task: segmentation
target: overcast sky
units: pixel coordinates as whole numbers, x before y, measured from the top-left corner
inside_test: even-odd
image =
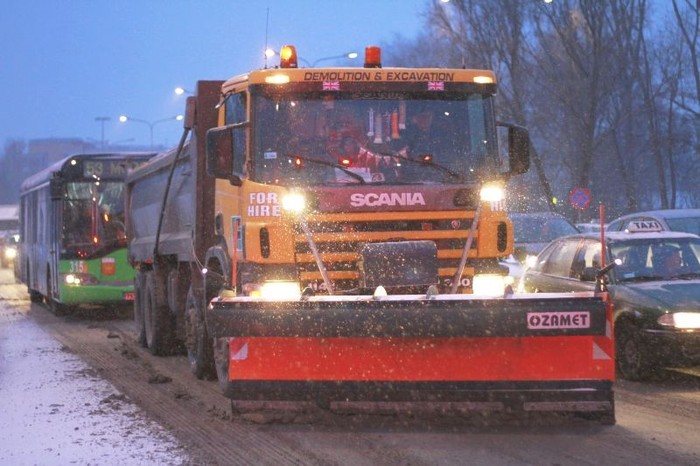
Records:
[[[54,137],[101,141],[102,124],[96,117],[110,117],[104,124],[104,139],[115,143],[133,138],[128,144],[149,144],[149,124],[137,122],[119,123],[119,115],[125,114],[151,123],[183,113],[185,98],[174,94],[176,85],[192,90],[199,79],[225,79],[265,65],[263,52],[266,44],[276,49],[287,43],[296,45],[298,54],[309,62],[355,50],[361,54],[354,64],[360,66],[365,46],[389,43],[398,35],[409,38],[416,35],[423,21],[422,14],[431,0],[49,0],[8,0],[2,2],[2,26],[0,30],[0,94],[3,108],[0,114],[0,145],[10,138],[30,139]],[[155,144],[176,145],[182,132],[181,124],[172,120],[152,124]],[[328,61],[327,65],[345,63]]]

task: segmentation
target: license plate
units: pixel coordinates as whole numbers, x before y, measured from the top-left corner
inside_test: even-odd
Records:
[[[134,292],[125,292],[123,295],[123,299],[127,301],[134,301],[135,297],[135,296]]]

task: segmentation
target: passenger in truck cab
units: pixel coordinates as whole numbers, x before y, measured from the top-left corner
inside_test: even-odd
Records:
[[[353,137],[344,137],[340,144],[339,151],[339,162],[342,166],[361,168],[368,168],[367,163],[367,157],[362,157],[361,149],[359,144]]]

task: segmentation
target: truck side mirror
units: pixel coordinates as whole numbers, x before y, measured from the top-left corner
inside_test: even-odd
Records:
[[[234,128],[232,124],[227,126],[214,128],[208,130],[206,134],[206,170],[208,175],[216,178],[229,179],[233,184],[240,185],[240,175],[233,172],[234,146]]]
[[[526,128],[510,123],[498,122],[497,125],[508,129],[508,162],[509,168],[508,175],[515,175],[525,173],[529,169],[530,163],[530,142],[529,133]]]

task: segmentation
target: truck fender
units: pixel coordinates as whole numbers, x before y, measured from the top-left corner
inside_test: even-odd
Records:
[[[205,265],[208,271],[205,277],[205,289],[207,303],[213,297],[211,293],[216,292],[224,285],[230,285],[231,265],[231,260],[225,245],[219,244],[208,249],[205,256]],[[212,282],[207,279],[210,272],[217,274],[215,282],[218,282],[215,291],[212,288]],[[209,284],[206,283],[208,280]]]

